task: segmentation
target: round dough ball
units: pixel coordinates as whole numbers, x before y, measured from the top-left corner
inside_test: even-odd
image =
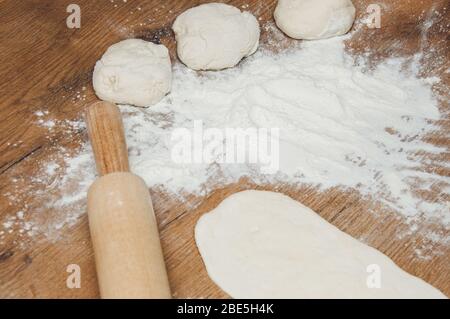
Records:
[[[93,86],[96,93],[99,98],[106,101],[122,104],[129,104],[137,106],[146,107],[157,103],[170,91],[172,78],[170,57],[167,49],[164,45],[159,45],[139,39],[128,39],[115,44],[109,47],[100,60],[96,63],[93,75]]]
[[[220,3],[208,3],[189,9],[178,16],[173,25],[174,30],[177,42],[177,50],[180,60],[190,68],[196,70],[218,70],[232,67],[238,64],[241,59],[254,53],[258,49],[260,32],[258,21],[251,13],[241,11],[235,7]]]
[[[297,39],[305,39],[309,40],[318,39],[323,39],[332,37],[342,35],[348,32],[352,26],[355,19],[355,8],[351,0],[279,0],[274,15],[277,26],[286,34],[291,37]]]

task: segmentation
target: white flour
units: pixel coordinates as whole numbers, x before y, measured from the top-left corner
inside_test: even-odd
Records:
[[[439,79],[418,79],[414,66],[409,68],[403,59],[389,59],[372,72],[364,71],[365,65],[355,66],[352,58],[344,52],[343,38],[303,43],[297,48],[278,54],[261,51],[243,62],[238,68],[217,72],[198,74],[179,64],[175,65],[172,91],[163,101],[147,110],[122,106],[133,171],[144,178],[150,187],[162,186],[171,193],[178,194],[181,190],[198,195],[214,185],[236,182],[243,176],[249,176],[256,182],[307,184],[325,189],[335,187],[357,189],[362,195],[378,201],[411,220],[422,218],[449,226],[449,203],[444,200],[429,202],[418,196],[415,192],[436,187],[440,189],[442,197],[449,195],[449,178],[423,169],[424,165],[448,168],[448,163],[433,159],[448,150],[424,142],[423,137],[438,129],[433,123],[440,118],[437,101],[433,97],[430,85]],[[170,139],[173,129],[182,127],[191,128],[194,120],[202,120],[206,128],[239,128],[253,127],[280,128],[281,148],[279,174],[262,176],[257,166],[243,165],[174,164],[170,156]],[[77,191],[47,201],[48,205],[74,207],[72,215],[58,218],[54,226],[58,228],[76,221],[78,216],[84,213],[83,207],[74,203],[84,203],[87,188],[94,179],[94,161],[87,143],[78,155],[67,159],[64,177],[55,187],[65,190],[68,184]],[[48,175],[58,169],[58,164],[50,163],[44,170]]]
[[[230,127],[276,127],[281,129],[281,166],[277,176],[264,176],[265,180],[320,185],[323,189],[338,186],[355,188],[365,195],[375,195],[381,201],[407,216],[414,216],[425,209],[427,216],[448,218],[448,207],[443,203],[430,205],[411,194],[411,184],[418,182],[426,189],[436,183],[449,184],[446,177],[419,171],[426,154],[436,154],[447,151],[421,141],[421,137],[436,129],[430,121],[439,119],[440,115],[427,81],[401,72],[402,60],[391,60],[380,66],[372,73],[363,73],[344,52],[342,39],[316,42],[304,42],[301,48],[279,55],[260,53],[248,60],[239,68],[200,76],[180,65],[175,66],[173,91],[165,100],[149,110],[137,110],[124,106],[123,111],[133,113],[125,120],[131,152],[131,163],[136,173],[142,176],[150,186],[162,184],[171,191],[176,192],[181,188],[194,193],[214,174],[210,165],[182,165],[170,163],[170,136],[173,128],[182,127],[192,128],[194,120],[203,120],[205,127],[223,128]],[[223,173],[223,182],[235,182],[244,175],[260,178],[255,167],[222,164],[219,168]]]

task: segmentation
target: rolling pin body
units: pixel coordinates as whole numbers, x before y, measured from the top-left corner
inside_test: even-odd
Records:
[[[120,112],[116,106],[110,103],[100,102],[89,107],[87,113],[87,122],[89,134],[95,157],[98,171],[102,176],[93,183],[88,192],[88,208],[89,224],[95,256],[98,281],[102,298],[171,298],[170,290],[156,221],[148,189],[144,181],[139,177],[129,172],[127,151]]]
[[[89,222],[92,240],[94,246],[98,278],[102,297],[107,298],[125,297],[130,298],[170,298],[169,286],[155,218],[147,186],[141,178],[130,173],[120,172],[106,175],[98,179],[91,187],[88,194],[88,200]]]

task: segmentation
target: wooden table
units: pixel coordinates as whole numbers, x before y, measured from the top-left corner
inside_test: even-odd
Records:
[[[205,1],[182,0],[178,1],[131,0],[75,1],[81,8],[81,29],[69,29],[66,25],[66,7],[73,1],[35,0],[21,1],[1,0],[0,5],[0,97],[0,225],[8,221],[20,211],[25,211],[24,220],[40,218],[44,226],[46,220],[64,216],[64,211],[52,211],[52,203],[47,203],[45,194],[60,191],[52,188],[52,179],[64,177],[64,170],[48,178],[48,184],[35,179],[46,162],[77,151],[87,139],[84,127],[67,129],[64,121],[79,120],[86,106],[96,99],[91,86],[91,74],[94,64],[108,46],[126,38],[135,37],[166,44],[170,49],[172,60],[176,59],[174,37],[170,28],[176,16],[188,8]],[[227,196],[237,191],[252,188],[278,191],[286,194],[310,207],[339,228],[384,252],[405,270],[424,279],[450,296],[450,249],[447,245],[430,242],[417,232],[398,238],[397,234],[408,229],[403,220],[393,212],[369,213],[368,209],[377,210],[376,204],[363,199],[355,192],[332,189],[325,192],[306,186],[278,185],[254,185],[250,180],[242,179],[234,184],[182,202],[161,190],[151,190],[162,236],[162,242],[174,297],[227,297],[208,277],[193,240],[193,228],[200,215],[210,210]],[[72,223],[54,231],[58,238],[38,233],[30,237],[13,226],[0,237],[0,297],[50,297],[83,298],[99,297],[86,213]],[[450,82],[448,73],[444,73],[450,66],[449,28],[450,8],[446,0],[382,0],[377,2],[383,4],[381,29],[360,28],[346,46],[355,55],[366,52],[374,65],[388,56],[409,56],[420,51],[426,52],[423,61],[426,71],[422,74],[442,76],[442,82],[433,88],[441,96],[448,97]],[[243,5],[261,19],[261,24],[271,20],[276,1],[228,1],[237,6]],[[70,263],[81,266],[81,289],[69,289],[66,285],[67,274],[66,269]],[[441,130],[427,139],[432,143],[448,148],[450,123],[448,118],[441,121]],[[59,123],[50,129],[40,124],[36,112],[43,110],[45,118]],[[436,252],[431,258],[418,258],[415,251],[420,246]],[[437,196],[439,190],[431,190],[422,195],[432,200],[450,201],[448,196]],[[354,0],[360,18],[364,13],[371,0]],[[432,228],[447,237],[449,232],[438,225],[425,224],[423,228]],[[450,177],[450,169],[443,167],[432,167],[435,173]],[[448,100],[443,99],[440,104],[443,112],[449,110]],[[426,32],[424,26],[430,19],[434,22]],[[263,30],[262,38],[265,43],[270,35]],[[447,162],[450,158],[448,152],[443,158]]]

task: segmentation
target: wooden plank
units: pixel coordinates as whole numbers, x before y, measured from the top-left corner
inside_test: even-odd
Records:
[[[41,0],[19,1],[5,0],[0,3],[0,60],[2,64],[0,94],[0,225],[25,207],[39,220],[56,219],[67,212],[55,212],[40,194],[54,190],[41,189],[31,179],[41,171],[44,163],[62,158],[61,147],[65,148],[64,153],[74,153],[87,140],[84,128],[68,129],[68,125],[57,125],[51,130],[39,124],[35,111],[48,111],[47,117],[59,122],[80,119],[86,106],[96,99],[91,86],[91,74],[94,64],[108,46],[125,38],[135,37],[163,43],[169,47],[172,59],[176,59],[174,38],[170,26],[177,15],[188,8],[207,1],[137,1],[77,1],[82,11],[82,27],[78,30],[68,29],[65,24],[67,3],[61,1]],[[421,235],[413,234],[399,239],[397,233],[408,228],[394,212],[374,214],[368,212],[374,204],[363,199],[356,193],[333,189],[323,193],[312,188],[287,185],[255,185],[251,181],[243,179],[236,183],[213,191],[201,197],[190,196],[185,203],[161,190],[151,190],[158,219],[174,297],[227,297],[208,277],[193,241],[193,228],[198,217],[215,207],[224,197],[241,190],[255,188],[282,192],[308,205],[339,228],[381,250],[407,271],[424,279],[450,296],[450,248],[444,244],[428,243]],[[98,297],[98,291],[86,216],[82,215],[75,223],[58,230],[57,240],[43,233],[30,236],[19,233],[17,228],[0,239],[0,297]],[[407,0],[403,1],[386,0],[377,2],[385,5],[382,17],[382,29],[359,29],[347,43],[348,49],[356,54],[368,52],[374,65],[387,56],[409,56],[422,50],[426,75],[441,75],[443,80],[434,89],[448,98],[450,75],[444,71],[450,67],[450,48],[448,44],[448,24],[450,11],[445,0]],[[239,7],[243,5],[261,19],[261,24],[270,21],[276,1],[250,0],[245,1],[226,1]],[[79,264],[82,271],[82,289],[66,288],[67,264]],[[428,138],[433,144],[449,147],[450,118],[441,121],[441,129]],[[429,249],[440,252],[430,259],[416,259],[414,249],[423,244],[430,244]],[[435,11],[440,11],[425,38],[423,31],[424,21]],[[363,15],[370,0],[355,1],[359,16]],[[443,176],[450,176],[449,169],[444,167],[429,167]],[[438,191],[431,190],[423,195],[435,200],[450,200],[437,197]],[[262,39],[267,42],[271,35],[263,29]],[[448,231],[435,225],[435,230],[448,236]],[[442,100],[442,110],[448,110],[448,101]],[[442,159],[448,162],[450,154],[444,155]],[[84,211],[83,203],[77,209]]]

